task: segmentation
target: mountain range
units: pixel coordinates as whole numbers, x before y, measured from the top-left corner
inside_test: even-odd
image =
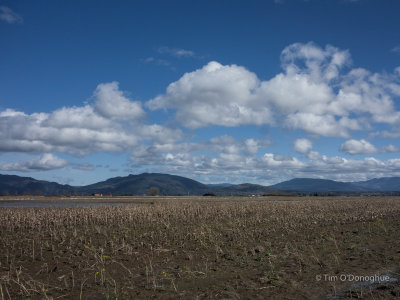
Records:
[[[123,177],[115,177],[94,184],[83,186],[77,186],[63,185],[55,182],[51,182],[13,175],[0,175],[0,195],[32,194],[41,195],[70,195],[74,194],[79,195],[102,194],[125,195],[143,195],[147,194],[150,188],[155,188],[157,194],[164,195],[262,195],[268,194],[275,195],[292,193],[303,194],[357,194],[398,192],[400,195],[400,177],[391,177],[371,179],[367,181],[351,182],[342,182],[322,179],[302,178],[297,178],[269,186],[246,183],[236,185],[227,183],[219,184],[211,184],[207,185],[191,179],[174,175],[155,173],[144,173],[137,175],[130,175]]]

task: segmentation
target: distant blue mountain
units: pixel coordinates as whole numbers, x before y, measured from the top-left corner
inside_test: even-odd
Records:
[[[0,195],[31,194],[56,195],[57,194],[81,194],[86,195],[96,193],[104,193],[124,195],[145,195],[150,188],[157,188],[160,195],[201,195],[205,194],[226,195],[254,195],[292,193],[331,193],[335,194],[346,193],[358,194],[374,192],[379,193],[396,192],[400,193],[400,177],[391,177],[371,179],[367,181],[351,182],[342,182],[322,179],[302,178],[297,178],[269,186],[265,186],[247,183],[235,185],[227,183],[217,184],[203,184],[199,182],[185,177],[166,174],[152,173],[145,173],[137,175],[131,175],[123,177],[117,177],[93,184],[79,187],[77,186],[63,185],[53,182],[39,180],[29,177],[23,177],[12,175],[0,175]]]
[[[207,186],[212,187],[229,187],[234,185],[235,184],[225,183],[220,183],[216,184],[206,184]]]
[[[296,178],[291,180],[282,182],[271,186],[269,186],[280,190],[298,192],[353,192],[366,191],[365,187],[358,186],[351,183],[339,182],[331,180],[320,179],[302,178]]]
[[[369,190],[378,191],[400,191],[400,177],[384,177],[382,178],[375,178],[370,180],[358,182],[355,182],[352,184]]]
[[[318,192],[322,193],[337,192],[349,192],[353,193],[372,192],[400,192],[400,177],[390,177],[388,178],[377,178],[366,181],[352,182],[342,182],[322,179],[302,178],[297,178],[270,186],[270,187],[285,191],[300,192]]]
[[[21,195],[25,194],[34,195],[54,195],[71,194],[75,193],[76,188],[68,185],[62,185],[54,182],[50,182],[41,180],[37,180],[33,178],[29,177],[22,177],[14,175],[0,175],[0,195]]]

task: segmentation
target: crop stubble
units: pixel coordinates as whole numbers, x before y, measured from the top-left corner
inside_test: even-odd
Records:
[[[400,198],[390,197],[318,197],[213,198],[197,197],[167,198],[133,197],[125,200],[132,203],[125,206],[114,206],[55,208],[0,208],[0,299],[17,299],[23,297],[42,299],[70,298],[79,299],[146,299],[150,298],[177,299],[212,299],[217,298],[240,299],[263,299],[268,298],[299,299],[322,298],[329,294],[345,297],[359,297],[381,299],[400,296],[398,283],[384,284],[373,290],[367,287],[351,291],[347,289],[351,283],[324,279],[317,282],[316,276],[350,274],[363,276],[390,272],[397,274],[400,263]]]

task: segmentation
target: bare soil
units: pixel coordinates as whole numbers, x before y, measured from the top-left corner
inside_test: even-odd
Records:
[[[362,277],[388,274],[400,280],[400,197],[266,197],[262,198],[184,197],[131,197],[122,199],[128,204],[123,206],[71,207],[0,208],[0,299],[236,299],[400,299],[400,283],[392,280],[366,285],[357,285]],[[95,197],[86,201],[123,201],[119,199]],[[16,200],[9,197],[0,201],[43,201],[42,198]],[[55,198],[46,201],[67,201]]]

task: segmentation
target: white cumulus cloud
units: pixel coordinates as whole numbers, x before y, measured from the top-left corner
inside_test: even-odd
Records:
[[[262,81],[252,72],[243,67],[235,65],[225,65],[212,61],[200,69],[185,74],[178,80],[168,86],[166,92],[145,103],[151,110],[162,109],[171,109],[176,111],[175,118],[184,126],[191,129],[215,125],[226,126],[239,126],[247,124],[279,126],[294,130],[300,129],[308,133],[331,137],[351,137],[351,131],[369,128],[375,123],[400,124],[400,112],[395,109],[394,101],[400,94],[400,82],[396,70],[392,75],[373,73],[361,68],[350,69],[352,62],[349,52],[329,45],[323,48],[311,43],[304,44],[295,43],[282,50],[281,59],[283,71],[269,80]]]
[[[268,107],[261,107],[255,103],[254,89],[259,85],[259,81],[256,75],[242,67],[234,65],[224,66],[217,62],[212,61],[202,68],[193,72],[185,74],[177,81],[170,84],[167,89],[167,93],[159,96],[147,102],[147,106],[153,110],[163,108],[178,108],[176,118],[187,127],[192,129],[202,127],[214,125],[231,126],[237,126],[245,124],[263,124],[272,122],[272,117],[271,112]]]
[[[99,114],[107,118],[125,120],[136,120],[144,116],[144,112],[141,106],[141,102],[137,101],[130,101],[123,93],[119,88],[118,82],[107,83],[99,84],[95,90],[94,95],[96,99],[94,107]]]
[[[96,152],[130,152],[142,141],[147,140],[161,144],[178,140],[184,136],[181,130],[168,128],[157,124],[146,125],[142,120],[145,115],[140,103],[128,100],[118,88],[118,82],[99,84],[94,94],[94,103],[83,106],[61,108],[50,113],[38,113],[28,114],[10,109],[5,110],[0,112],[0,152],[61,152],[76,155],[84,155]]]
[[[57,157],[50,153],[46,153],[41,156],[37,158],[27,161],[18,162],[12,163],[8,163],[0,165],[0,170],[5,171],[18,171],[23,172],[38,171],[58,169],[64,167],[69,163],[65,160]]]
[[[348,140],[340,146],[340,151],[345,152],[351,154],[368,154],[377,153],[378,149],[370,143],[367,141],[363,139],[359,140],[351,139],[352,140]]]
[[[355,154],[370,154],[388,152],[398,152],[399,150],[398,148],[392,145],[389,145],[384,147],[378,148],[373,145],[369,142],[364,139],[359,140],[351,139],[343,143],[340,147],[340,151],[343,152],[354,155]]]
[[[303,139],[296,139],[294,142],[294,150],[299,153],[304,154],[308,152],[312,149],[313,145],[311,141],[307,139],[301,138]]]

